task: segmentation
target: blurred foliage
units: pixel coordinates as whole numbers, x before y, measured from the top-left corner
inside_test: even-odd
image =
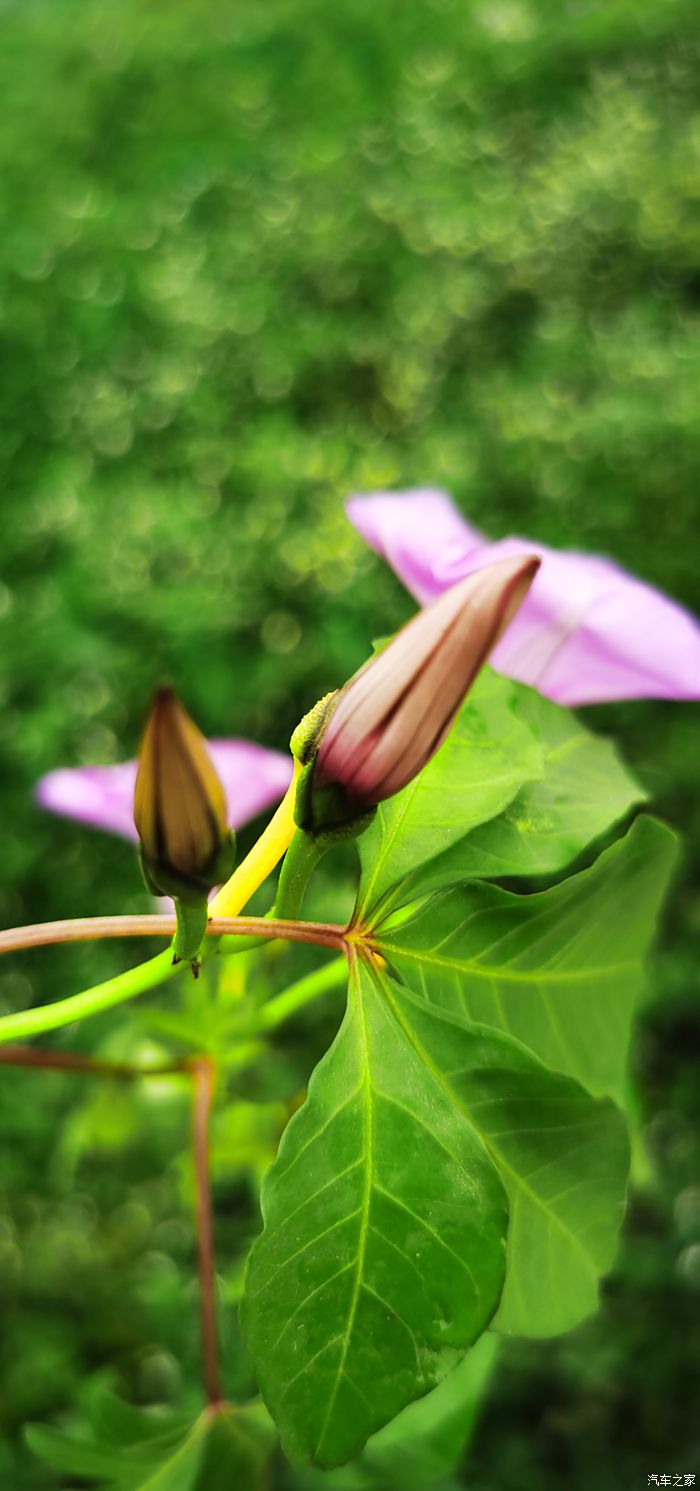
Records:
[[[0,463],[2,473],[0,914],[5,922],[147,906],[128,847],[36,812],[31,784],[52,765],[118,760],[133,750],[152,684],[169,677],[208,733],[249,735],[282,748],[301,711],[362,661],[371,639],[407,616],[411,603],[345,523],[341,499],[352,491],[426,483],[449,487],[471,519],[495,537],[520,530],[549,543],[602,549],[690,605],[698,597],[691,523],[700,470],[700,113],[698,103],[700,32],[695,1],[490,0],[350,1],[278,0],[236,5],[220,0],[7,0],[0,13],[2,232],[0,236]],[[186,1160],[187,1102],[177,1082],[140,1093],[26,1072],[2,1073],[0,1288],[3,1302],[0,1485],[38,1491],[60,1484],[17,1447],[20,1420],[61,1415],[107,1363],[136,1402],[197,1405],[196,1297]],[[700,902],[690,873],[676,897],[636,1060],[660,1178],[632,1211],[625,1251],[598,1318],[562,1341],[507,1349],[465,1479],[486,1491],[530,1483],[579,1490],[644,1484],[648,1472],[692,1470],[689,1301],[700,1285],[700,1203],[693,1066],[700,1041],[696,963]],[[689,833],[689,870],[698,860],[697,745],[687,707],[644,703],[588,712],[589,721],[616,732],[662,811]],[[0,1003],[6,1009],[72,991],[123,966],[124,949],[112,946],[39,952],[2,965]],[[226,1169],[232,1134],[221,1114],[217,1203],[223,1297],[235,1301],[242,1251],[256,1228],[254,1194],[262,1157],[248,1132],[244,1170]],[[265,1102],[262,1148],[277,1104],[293,1102],[328,1035],[332,1000],[274,1044],[263,1073],[236,1080],[249,1102]],[[130,1049],[151,1039],[131,1013],[60,1038],[84,1049]],[[233,1395],[249,1389],[232,1307],[226,1317],[227,1387]],[[297,950],[266,956],[273,988],[306,966]],[[338,914],[334,886],[318,889]]]

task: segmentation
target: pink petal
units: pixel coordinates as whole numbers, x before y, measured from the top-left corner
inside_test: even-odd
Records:
[[[348,504],[349,517],[373,548],[385,558],[415,596],[424,603],[462,577],[498,559],[537,551],[542,557],[542,566],[517,616],[492,654],[491,663],[499,672],[537,688],[544,695],[568,706],[642,697],[700,699],[700,627],[681,606],[603,557],[568,551],[556,551],[528,539],[512,538],[489,544],[462,517],[445,493],[428,490],[352,498]]]
[[[46,809],[136,841],[136,833],[133,820],[133,797],[137,763],[128,762],[109,766],[93,766],[71,769],[57,769],[40,778],[36,790],[37,801]],[[292,763],[289,757],[243,740],[216,740],[209,743],[210,754],[225,788],[231,825],[237,829],[276,802],[284,795],[292,776]]]
[[[347,516],[371,547],[387,561],[422,605],[428,604],[467,572],[462,563],[486,542],[482,535],[465,521],[448,496],[438,489],[427,488],[398,493],[381,493],[350,498],[346,505]]]

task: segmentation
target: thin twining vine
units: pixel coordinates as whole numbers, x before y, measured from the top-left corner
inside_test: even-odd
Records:
[[[173,936],[176,929],[176,919],[173,915],[137,914],[61,920],[15,928],[0,932],[0,954],[35,947],[68,942],[153,936]],[[358,936],[357,928],[350,934],[348,928],[336,923],[310,922],[258,917],[211,917],[206,926],[205,935],[209,937],[226,935],[254,937],[261,940],[282,939],[341,949],[348,935]]]

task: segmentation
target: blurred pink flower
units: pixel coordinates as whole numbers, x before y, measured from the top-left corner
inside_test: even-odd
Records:
[[[414,596],[424,605],[467,575],[499,559],[535,552],[542,556],[542,565],[516,617],[489,659],[497,671],[534,687],[544,695],[564,705],[575,706],[619,699],[650,697],[684,699],[700,699],[700,626],[681,606],[603,557],[572,551],[556,551],[531,539],[512,537],[492,543],[465,520],[445,492],[429,488],[402,492],[354,496],[347,504],[348,517],[374,550],[386,559]]]
[[[137,765],[135,761],[115,765],[53,770],[39,780],[36,790],[37,801],[46,809],[136,841],[137,837],[133,816],[133,804]],[[225,789],[231,826],[238,829],[285,795],[293,770],[290,757],[243,740],[215,740],[208,743],[209,752]]]

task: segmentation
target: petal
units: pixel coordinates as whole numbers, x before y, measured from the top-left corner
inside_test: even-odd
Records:
[[[133,820],[133,801],[136,776],[136,761],[114,765],[55,770],[41,778],[36,787],[37,801],[46,809],[136,841],[137,836]],[[243,740],[217,740],[208,743],[209,752],[226,792],[231,825],[237,829],[282,798],[290,782],[293,768],[289,757]]]
[[[54,770],[42,777],[36,785],[36,798],[40,805],[49,810],[136,841],[137,837],[133,819],[133,803],[137,766],[136,761],[116,765]]]
[[[293,773],[293,762],[290,755],[269,750],[251,742],[238,740],[214,740],[209,743],[210,754],[226,792],[231,826],[237,829],[280,800],[289,787]]]
[[[473,571],[500,558],[529,553],[534,547],[542,557],[542,566],[518,614],[490,658],[494,668],[564,705],[573,706],[630,698],[700,699],[700,627],[690,614],[655,588],[636,579],[607,558],[570,551],[557,551],[528,539],[510,538],[491,544],[480,537],[443,493],[418,492],[351,499],[347,511],[365,537],[386,558],[412,592],[424,600]]]
[[[412,594],[425,606],[469,571],[461,567],[463,562],[487,541],[465,521],[449,497],[439,489],[426,488],[403,492],[353,496],[347,501],[346,510],[350,520],[373,549],[388,562]]]

